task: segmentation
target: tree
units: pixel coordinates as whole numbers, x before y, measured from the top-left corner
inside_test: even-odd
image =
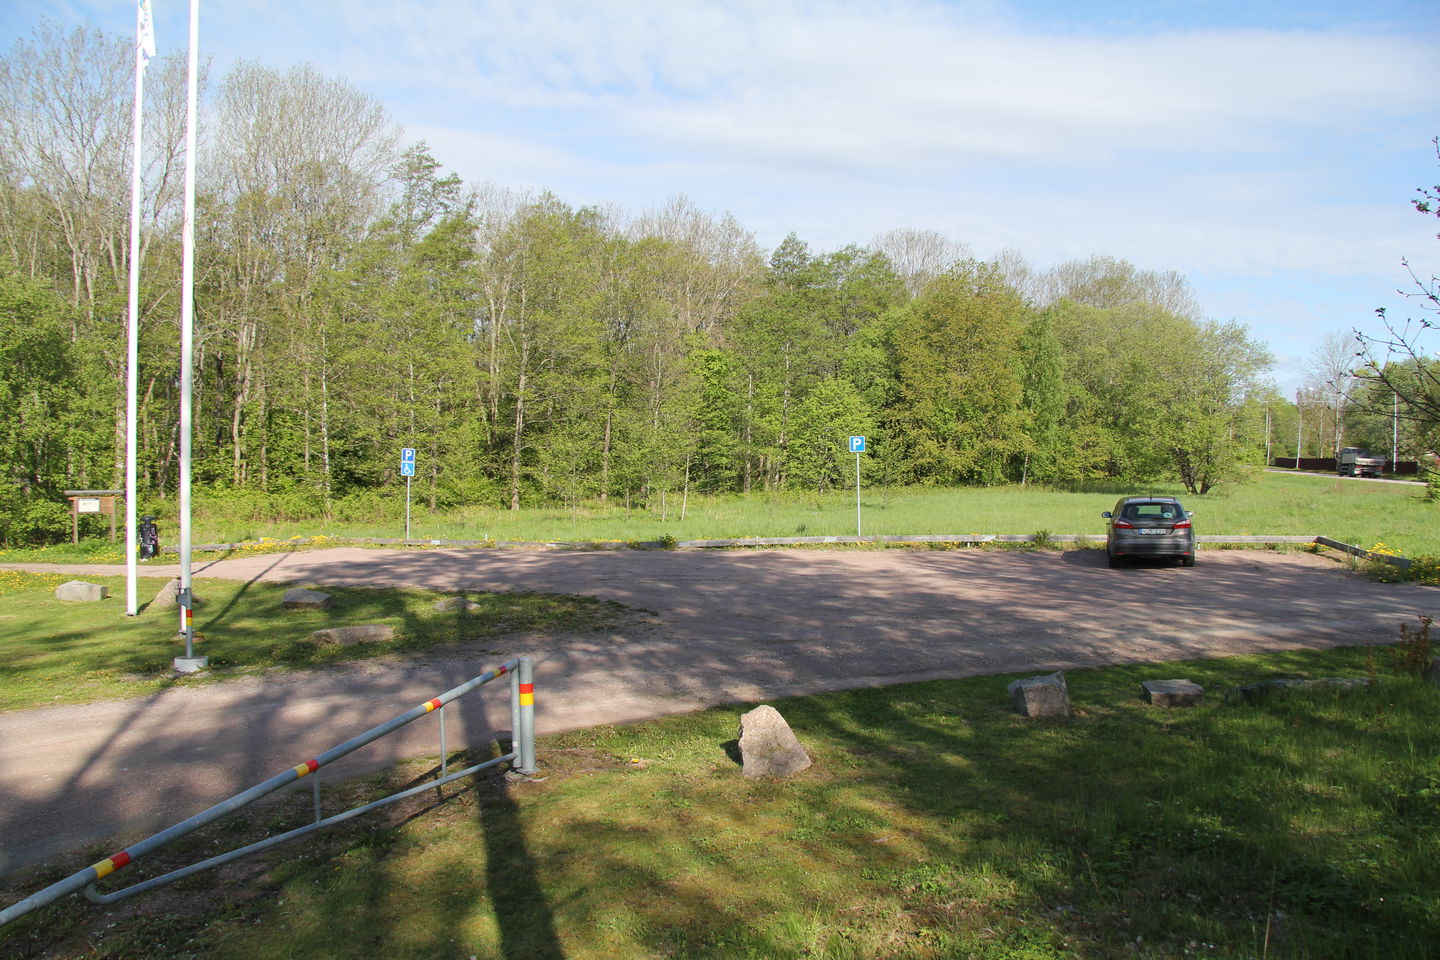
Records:
[[[1177,342],[1178,361],[1163,379],[1174,391],[1172,401],[1155,421],[1157,437],[1167,439],[1176,472],[1188,492],[1204,495],[1220,483],[1233,483],[1246,478],[1246,469],[1262,463],[1264,450],[1263,429],[1256,429],[1261,374],[1271,363],[1267,350],[1250,339],[1242,325],[1208,322],[1195,327],[1190,351]]]
[[[1160,272],[1140,270],[1129,262],[1108,256],[1093,256],[1085,259],[1069,261],[1056,266],[1036,280],[1039,303],[1049,305],[1064,299],[1083,305],[1104,308],[1116,308],[1138,303],[1149,304],[1173,315],[1188,319],[1198,319],[1202,312],[1184,277],[1175,271]]]
[[[202,234],[202,261],[211,265],[203,298],[198,297],[203,325],[199,338],[222,364],[233,485],[245,484],[255,472],[267,479],[273,465],[267,427],[299,421],[299,463],[284,464],[285,472],[299,472],[328,504],[335,487],[337,445],[332,442],[332,336],[312,300],[319,284],[386,210],[385,190],[397,168],[398,129],[381,104],[345,81],[324,77],[307,64],[283,72],[241,61],[220,85],[207,190],[207,228]],[[262,431],[257,449],[250,444],[251,427]]]
[[[926,284],[961,261],[971,258],[971,252],[965,244],[952,241],[934,230],[893,229],[876,237],[872,244],[874,249],[885,256],[897,275],[902,279],[911,298],[918,296]]]
[[[1024,442],[1018,407],[1021,396],[1019,345],[1024,307],[1017,293],[987,264],[967,260],[933,281],[910,307],[896,329],[896,352],[899,369],[899,399],[891,413],[912,479],[930,483],[991,483],[1000,481]]]
[[[1313,395],[1323,397],[1328,413],[1331,456],[1337,456],[1344,443],[1344,425],[1353,390],[1357,384],[1355,373],[1356,352],[1352,341],[1344,335],[1333,333],[1323,338],[1314,348],[1305,367],[1307,378],[1306,385]]]
[[[1045,311],[1032,317],[1021,336],[1020,349],[1023,366],[1021,404],[1027,443],[1020,472],[1022,485],[1032,478],[1045,483],[1058,478],[1063,442],[1062,423],[1066,406],[1066,396],[1064,380],[1065,362],[1053,328],[1053,318]]]
[[[133,256],[145,262],[140,300],[142,355],[153,355],[152,340],[163,333],[156,321],[178,317],[178,271],[155,252],[174,253],[173,235],[178,219],[185,84],[184,57],[170,54],[147,69],[140,250],[130,251],[129,237],[134,91],[132,41],[83,26],[67,32],[50,22],[42,22],[29,40],[18,40],[0,66],[0,253],[27,275],[49,281],[69,302],[67,337],[83,345],[75,361],[95,368],[83,378],[91,391],[107,390],[113,474],[102,482],[115,483],[124,470],[126,338],[122,321],[128,299],[128,265]],[[152,391],[146,389],[141,412],[146,415]]]
[[[68,308],[45,281],[24,276],[12,265],[0,260],[0,409],[0,460],[6,482],[0,483],[0,543],[30,542],[63,533],[67,517],[61,492],[69,485],[84,486],[87,480],[105,478],[106,430],[86,429],[86,392],[77,358],[77,349],[66,334]]]
[[[1411,278],[1411,289],[1399,291],[1416,303],[1421,315],[1399,322],[1389,317],[1385,308],[1375,310],[1385,329],[1385,334],[1376,338],[1356,329],[1355,336],[1359,345],[1358,358],[1364,377],[1384,386],[1384,390],[1367,392],[1365,396],[1372,403],[1395,397],[1398,416],[1417,425],[1422,433],[1431,434],[1440,423],[1440,368],[1427,353],[1424,341],[1428,332],[1436,327],[1437,321],[1424,315],[1440,313],[1440,278],[1433,273],[1418,273],[1406,258],[1401,263]],[[1440,183],[1430,188],[1417,188],[1418,197],[1410,201],[1420,215],[1440,217]],[[1440,136],[1432,141],[1440,161]]]

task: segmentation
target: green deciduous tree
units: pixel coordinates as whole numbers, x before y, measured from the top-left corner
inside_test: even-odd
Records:
[[[1006,469],[1025,444],[1018,408],[1021,395],[1019,342],[1026,307],[992,266],[970,260],[932,281],[899,322],[895,333],[900,397],[891,414],[912,480],[935,483],[997,482],[1005,478]]]

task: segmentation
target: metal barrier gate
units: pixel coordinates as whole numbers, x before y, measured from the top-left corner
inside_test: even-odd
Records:
[[[515,658],[343,743],[207,809],[22,900],[0,912],[0,926],[83,888],[88,899],[98,903],[112,903],[362,815],[375,809],[511,760],[517,773],[535,773],[533,667],[531,658]],[[149,853],[289,785],[352,752],[432,712],[438,712],[441,765],[439,778],[327,818],[322,818],[319,777],[313,779],[314,822],[107,894],[97,891],[95,882]],[[448,770],[444,705],[502,676],[510,675],[512,729],[511,752],[453,773]]]

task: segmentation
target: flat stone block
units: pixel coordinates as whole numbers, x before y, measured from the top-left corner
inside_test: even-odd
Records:
[[[1204,688],[1186,679],[1173,679],[1171,680],[1156,680],[1141,682],[1142,690],[1150,703],[1157,706],[1170,707],[1194,707],[1204,705]]]
[[[57,586],[55,590],[55,599],[71,602],[87,602],[103,600],[108,597],[108,587],[82,581],[68,581]]]
[[[810,767],[812,761],[781,714],[772,707],[764,704],[742,715],[739,731],[739,747],[742,758],[744,776],[751,779],[767,776],[786,777]]]
[[[365,643],[381,643],[394,641],[394,628],[387,625],[360,625],[356,626],[329,628],[314,631],[309,638],[312,643],[323,645],[336,644],[347,647]]]
[[[1326,690],[1342,693],[1369,687],[1368,678],[1340,678],[1296,679],[1286,678],[1264,681],[1234,689],[1234,694],[1246,702],[1255,702],[1270,696],[1287,694],[1299,691],[1315,691]]]
[[[1017,712],[1027,717],[1071,716],[1071,708],[1067,686],[1063,671],[1048,675],[1041,675],[1014,681],[1008,685],[1007,689]]]
[[[318,591],[301,588],[293,588],[285,592],[283,599],[283,606],[288,609],[310,609],[325,610],[330,608],[333,604],[333,598],[328,594]]]

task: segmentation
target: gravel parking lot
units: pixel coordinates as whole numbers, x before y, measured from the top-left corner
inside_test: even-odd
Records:
[[[416,586],[439,590],[520,590],[592,595],[645,610],[623,629],[572,635],[519,635],[474,646],[171,690],[134,700],[0,714],[0,874],[127,828],[151,832],[293,765],[516,654],[535,656],[539,733],[663,715],[720,703],[932,678],[1225,655],[1263,650],[1393,641],[1400,623],[1440,613],[1440,588],[1375,583],[1322,556],[1264,551],[1203,550],[1196,567],[1146,566],[1109,570],[1102,550],[1034,551],[817,550],[557,552],[337,549],[196,563],[197,593],[206,577],[327,585]],[[506,698],[494,695],[451,708],[451,746],[483,742],[509,724]],[[437,749],[433,725],[422,721],[364,752],[345,772]],[[123,568],[44,566],[51,571],[123,575]],[[146,567],[146,576],[176,575],[174,568]]]

